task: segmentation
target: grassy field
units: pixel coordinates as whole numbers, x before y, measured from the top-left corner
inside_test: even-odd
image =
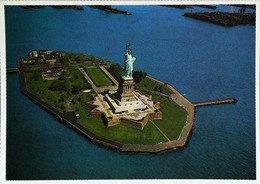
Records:
[[[159,101],[161,102],[161,106],[160,110],[163,114],[163,119],[161,120],[153,120],[156,125],[165,133],[170,140],[173,140],[178,139],[179,136],[182,130],[185,125],[187,117],[187,112],[173,101],[171,99],[157,95],[153,95],[153,100],[155,101]]]
[[[159,92],[166,94],[172,94],[172,92],[168,87],[157,82],[147,78],[147,77],[143,79],[139,82],[141,83],[136,84],[136,87],[143,88],[150,90],[156,91]]]
[[[114,85],[114,84],[106,75],[100,68],[87,68],[89,69],[85,69],[85,70],[89,76],[95,84],[97,86],[105,86]]]
[[[74,68],[66,68],[69,72],[70,78],[64,77],[62,79],[54,80],[43,80],[41,75],[42,71],[41,70],[37,70],[25,73],[27,83],[27,87],[29,91],[30,91],[42,99],[56,108],[62,111],[65,109],[64,103],[66,99],[68,99],[71,95],[79,93],[80,90],[84,89],[88,89],[91,87],[85,79],[80,71]]]
[[[173,101],[169,98],[162,96],[142,90],[139,90],[145,95],[152,95],[153,101],[157,101],[161,102],[161,106],[160,111],[161,111],[163,115],[163,119],[159,120],[153,120],[153,121],[167,136],[170,140],[177,140],[182,130],[185,125],[187,116],[187,111],[186,111]]]
[[[76,108],[76,113],[79,114],[79,123],[93,132],[98,135],[114,140],[124,143],[139,144],[156,144],[160,142],[165,142],[167,141],[154,125],[151,124],[153,123],[148,122],[146,126],[145,126],[143,130],[140,130],[122,125],[117,125],[113,127],[107,127],[103,124],[102,120],[97,118],[98,119],[89,118],[88,116],[90,112],[90,111],[85,108],[85,102],[90,100],[90,94],[84,94],[84,96],[82,96],[73,100],[72,106],[75,110]]]

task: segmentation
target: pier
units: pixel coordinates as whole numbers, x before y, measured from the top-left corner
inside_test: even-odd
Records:
[[[7,68],[6,71],[6,73],[12,73],[19,72],[19,69],[17,68]]]
[[[237,103],[237,99],[233,98],[229,98],[227,99],[223,99],[215,100],[205,101],[193,103],[194,106],[197,107],[203,106],[214,105],[224,104],[231,103]]]

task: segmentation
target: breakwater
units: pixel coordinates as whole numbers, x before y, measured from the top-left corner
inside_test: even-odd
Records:
[[[188,13],[184,13],[183,16],[188,17],[195,19],[212,23],[219,25],[225,26],[229,26],[248,25],[255,25],[255,13],[237,13],[219,12],[198,12],[194,13],[190,12],[186,12]]]

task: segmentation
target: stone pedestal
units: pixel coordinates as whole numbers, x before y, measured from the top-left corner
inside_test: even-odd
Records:
[[[122,77],[120,83],[119,81],[119,86],[117,92],[117,96],[118,100],[122,102],[135,101],[136,99],[135,100],[134,89],[134,84],[135,84],[133,80],[124,80]]]

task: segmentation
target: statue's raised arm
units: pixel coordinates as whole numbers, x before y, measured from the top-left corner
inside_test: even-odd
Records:
[[[125,66],[124,70],[122,74],[122,78],[126,80],[131,80],[134,78],[132,77],[133,71],[133,67],[135,60],[136,62],[136,57],[132,56],[132,52],[129,48],[129,42],[127,42],[126,46],[125,61]]]

